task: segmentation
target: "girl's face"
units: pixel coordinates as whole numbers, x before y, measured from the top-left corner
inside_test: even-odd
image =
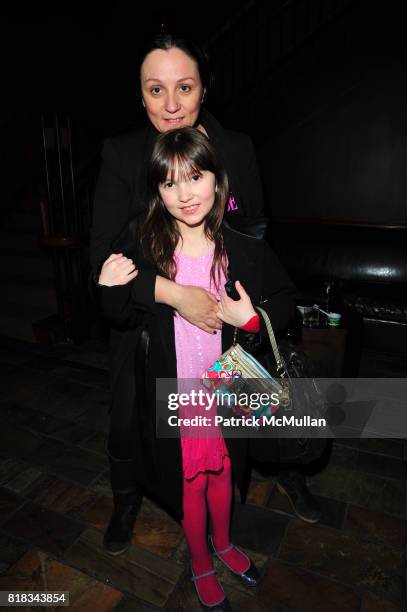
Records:
[[[171,129],[195,125],[200,111],[202,97],[204,92],[198,68],[197,63],[181,50],[175,47],[167,50],[156,49],[147,55],[141,67],[140,77],[142,94],[147,114],[151,122],[159,132],[165,132]]]
[[[198,174],[193,174],[189,177],[180,177],[177,168],[172,181],[169,175],[166,181],[159,186],[159,192],[163,202],[167,210],[177,221],[180,231],[182,230],[182,226],[196,227],[202,224],[214,205],[216,189],[216,182],[215,175],[209,171],[202,171]]]

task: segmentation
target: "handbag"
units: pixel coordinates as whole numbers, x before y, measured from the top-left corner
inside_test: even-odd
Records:
[[[305,353],[296,350],[288,340],[284,340],[278,345],[267,313],[261,307],[256,308],[264,319],[272,351],[267,362],[268,369],[237,343],[237,328],[235,332],[232,346],[219,357],[203,374],[202,381],[205,387],[220,395],[229,395],[233,393],[250,395],[263,392],[277,394],[278,406],[270,402],[259,410],[254,410],[249,406],[237,406],[231,403],[230,408],[236,414],[251,416],[255,413],[257,417],[265,417],[275,414],[280,407],[293,411],[298,418],[311,413],[316,414],[324,402],[313,373],[312,363]],[[278,458],[280,462],[308,464],[319,458],[326,447],[326,438],[296,437],[280,437],[274,438],[278,446]],[[267,460],[271,438],[263,438],[251,440],[261,448],[262,460]],[[260,433],[266,429],[261,424],[262,419],[257,419],[261,422],[255,428]],[[301,378],[301,384],[293,383],[294,378]],[[273,357],[274,364],[270,361]]]
[[[262,308],[257,308],[264,320],[276,363],[276,370],[278,378],[271,374],[256,358],[237,343],[237,328],[235,328],[232,346],[217,359],[202,375],[201,380],[204,387],[222,397],[222,405],[227,404],[235,414],[248,417],[253,415],[259,419],[253,422],[256,429],[267,422],[261,417],[267,417],[273,415],[282,406],[289,409],[292,401],[287,376],[287,372],[279,351],[270,320],[267,314]],[[262,402],[253,404],[252,397],[262,396]],[[227,401],[223,401],[226,395]]]
[[[315,374],[315,368],[311,359],[302,351],[297,350],[294,344],[286,337],[278,345],[279,353],[289,380],[291,384],[292,400],[296,416],[312,415],[317,416],[321,413],[325,403],[324,395],[319,386]],[[280,463],[308,464],[321,458],[327,446],[327,438],[302,436],[298,437],[278,437],[278,458]],[[264,438],[256,442],[268,442]],[[301,379],[299,384],[294,379]]]

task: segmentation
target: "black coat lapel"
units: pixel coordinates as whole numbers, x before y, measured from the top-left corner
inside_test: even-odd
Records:
[[[261,242],[254,239],[249,240],[239,233],[224,226],[223,233],[224,243],[228,258],[228,279],[234,284],[236,280],[240,281],[244,288],[251,297],[254,303],[258,302],[259,297],[258,293],[260,284],[258,261],[256,254],[261,246]],[[224,325],[222,337],[222,351],[226,350],[232,345],[234,328],[229,325]]]
[[[147,179],[146,172],[156,139],[159,133],[150,123],[144,128],[144,132],[141,137],[142,144],[138,149],[139,157],[138,155],[136,171],[134,173],[135,180],[133,194],[133,204],[132,208],[134,213],[147,208],[148,203],[147,192]]]
[[[221,161],[225,168],[228,177],[230,189],[238,205],[237,214],[244,214],[242,207],[242,195],[239,178],[239,170],[237,164],[236,152],[231,141],[228,131],[224,129],[220,123],[205,109],[202,109],[200,118],[201,122],[208,134],[209,138],[213,143]]]
[[[255,258],[256,254],[254,249],[247,239],[241,233],[234,230],[225,224],[223,228],[223,235],[225,247],[228,257],[229,264],[228,271],[229,279],[233,282],[240,280],[242,284],[249,284],[250,288],[254,284],[253,280],[256,275],[252,275],[255,269]],[[255,241],[254,237],[252,240]]]

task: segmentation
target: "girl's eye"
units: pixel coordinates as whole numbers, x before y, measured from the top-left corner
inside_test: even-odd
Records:
[[[182,85],[180,85],[180,87],[181,91],[185,93],[185,92],[189,92],[191,90],[191,86],[184,84]]]
[[[196,174],[192,176],[191,179],[191,180],[195,182],[199,180],[201,177],[201,175]]]
[[[174,183],[170,181],[169,181],[165,183],[164,184],[164,188],[169,189],[174,185]]]
[[[150,90],[153,95],[156,95],[160,93],[161,89],[161,88],[157,86],[155,87],[154,87]]]

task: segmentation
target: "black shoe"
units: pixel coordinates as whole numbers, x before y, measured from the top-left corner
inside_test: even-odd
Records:
[[[285,472],[281,472],[276,483],[279,492],[288,497],[294,512],[299,518],[306,522],[315,523],[319,521],[321,517],[321,511],[319,503],[311,493],[307,487],[305,476],[301,472],[295,471],[289,471]]]
[[[196,576],[193,574],[192,565],[190,569],[192,577],[191,579],[194,583],[198,599],[202,608],[206,612],[233,612],[229,601],[225,595],[223,599],[218,603],[211,606],[206,605],[201,599],[198,589],[195,582],[203,578],[215,574],[215,570],[212,570],[203,574]]]
[[[211,536],[209,536],[209,548],[211,552],[217,556],[228,569],[240,578],[241,582],[247,586],[252,587],[256,587],[258,584],[260,576],[256,566],[251,560],[247,557],[250,563],[249,567],[246,571],[241,573],[237,572],[227,564],[225,560],[220,556],[236,547],[232,544],[227,548],[221,551],[217,551],[214,546],[213,541]],[[241,553],[240,549],[238,549]]]
[[[120,492],[114,492],[114,510],[108,527],[105,533],[103,542],[105,550],[112,555],[119,555],[125,552],[129,548],[132,538],[134,524],[141,505],[142,493],[138,490],[126,493]]]
[[[133,527],[141,505],[143,495],[141,490],[135,480],[135,466],[133,460],[119,460],[109,455],[111,483],[113,495],[114,508],[110,522],[105,534],[103,542],[105,550],[112,555],[119,555],[125,552],[129,547],[131,543],[133,531]]]

